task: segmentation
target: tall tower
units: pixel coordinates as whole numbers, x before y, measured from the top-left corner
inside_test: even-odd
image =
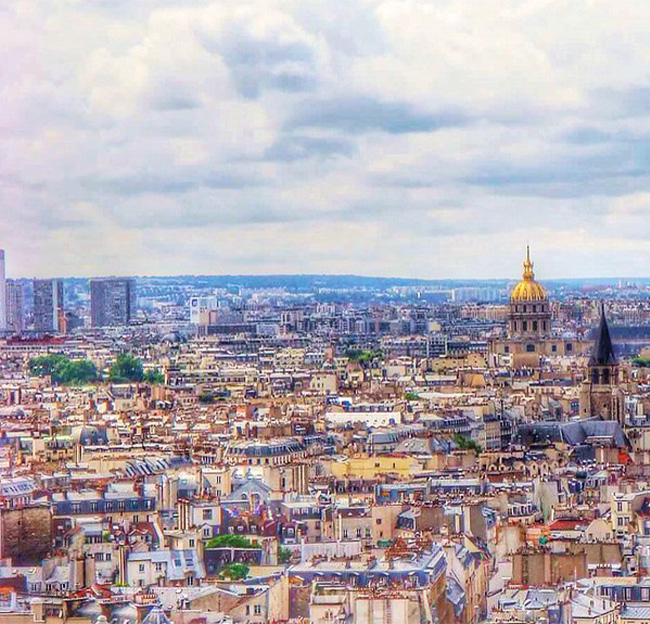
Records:
[[[18,334],[24,330],[24,292],[22,283],[15,280],[6,280],[6,312],[7,330]]]
[[[3,249],[0,249],[0,332],[7,331],[7,311],[5,279],[5,253]]]
[[[34,301],[34,330],[41,332],[56,332],[65,333],[64,299],[64,293],[63,282],[58,279],[35,279],[33,283]]]
[[[541,285],[535,281],[529,246],[527,246],[525,258],[523,264],[523,273],[522,278],[512,290],[510,296],[510,304],[508,318],[508,334],[510,338],[542,338],[550,332],[550,325],[551,317],[547,293]]]
[[[601,315],[593,350],[587,365],[587,377],[582,389],[580,399],[580,410],[582,415],[588,417],[601,417],[608,420],[617,420],[623,425],[623,401],[622,394],[618,386],[619,382],[619,369],[606,317],[604,304],[601,304]]]
[[[93,327],[128,325],[135,317],[136,311],[136,298],[135,281],[131,278],[99,278],[90,280],[91,306],[91,323]]]

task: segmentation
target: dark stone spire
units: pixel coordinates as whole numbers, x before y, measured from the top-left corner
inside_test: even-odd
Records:
[[[588,364],[590,367],[597,366],[615,366],[617,362],[606,318],[605,312],[604,303],[601,303],[601,316],[593,351]]]

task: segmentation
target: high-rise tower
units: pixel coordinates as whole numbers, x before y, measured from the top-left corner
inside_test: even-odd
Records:
[[[18,334],[24,330],[24,291],[22,283],[15,280],[6,280],[6,308],[7,330]]]
[[[100,278],[90,280],[91,306],[91,323],[93,327],[128,325],[135,316],[136,304],[135,281],[129,278]]]
[[[6,298],[5,275],[5,254],[4,250],[0,249],[0,332],[7,330],[7,309]]]
[[[59,279],[35,279],[33,283],[34,297],[34,330],[47,333],[52,332],[65,333],[64,294],[63,282]]]

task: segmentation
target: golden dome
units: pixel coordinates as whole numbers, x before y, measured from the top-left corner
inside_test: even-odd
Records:
[[[526,257],[523,263],[524,270],[522,278],[512,290],[510,294],[510,302],[518,302],[543,301],[547,299],[547,294],[543,287],[534,279],[533,264],[530,258],[530,253],[529,246],[527,246],[526,253]]]

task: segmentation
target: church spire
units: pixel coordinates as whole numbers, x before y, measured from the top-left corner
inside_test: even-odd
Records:
[[[604,303],[601,303],[601,316],[593,351],[588,364],[590,366],[613,366],[617,364],[617,360],[615,355],[606,317]]]

